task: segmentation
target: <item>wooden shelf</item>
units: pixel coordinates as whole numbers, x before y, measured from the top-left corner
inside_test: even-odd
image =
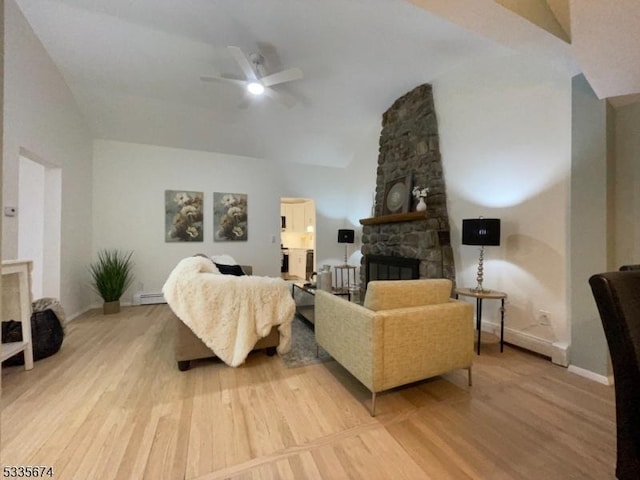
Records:
[[[425,212],[410,212],[408,213],[404,213],[385,215],[361,219],[359,221],[361,225],[372,225],[389,223],[406,222],[414,221],[425,220],[427,217]]]
[[[22,342],[17,342],[2,343],[0,347],[0,360],[3,361],[13,356],[18,353],[23,351],[26,347],[26,342]]]

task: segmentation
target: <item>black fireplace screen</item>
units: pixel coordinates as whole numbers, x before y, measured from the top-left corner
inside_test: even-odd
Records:
[[[419,269],[420,259],[402,257],[375,255],[365,255],[365,284],[373,280],[406,280],[419,278]]]

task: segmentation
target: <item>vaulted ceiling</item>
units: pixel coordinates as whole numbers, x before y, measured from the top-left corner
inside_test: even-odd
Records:
[[[416,5],[515,50],[537,54],[563,62],[577,73],[583,72],[599,98],[612,98],[615,106],[638,100],[637,95],[640,91],[640,3],[636,0],[618,0],[612,1],[590,0],[408,0]]]
[[[335,166],[347,165],[362,141],[379,131],[381,115],[396,98],[419,84],[432,81],[446,71],[474,58],[508,55],[516,51],[537,55],[571,74],[584,72],[599,97],[621,96],[620,105],[631,100],[627,95],[640,92],[640,63],[638,57],[639,6],[636,0],[603,1],[596,0],[45,0],[15,0],[64,77],[92,129],[94,137],[279,160]],[[289,109],[267,97],[255,98],[247,108],[237,108],[245,95],[240,87],[226,82],[201,82],[200,75],[243,75],[227,48],[230,44],[264,56],[267,73],[297,66],[304,72],[304,79],[272,88],[294,96],[299,102]]]

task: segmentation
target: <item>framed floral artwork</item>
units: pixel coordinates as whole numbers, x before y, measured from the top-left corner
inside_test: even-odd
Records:
[[[203,242],[203,192],[199,192],[175,190],[165,190],[165,242]]]
[[[245,241],[249,238],[247,228],[248,222],[247,195],[238,193],[228,193],[214,192],[214,242],[231,241]]]

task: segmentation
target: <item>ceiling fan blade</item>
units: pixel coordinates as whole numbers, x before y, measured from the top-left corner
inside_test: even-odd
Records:
[[[303,73],[300,68],[291,68],[262,77],[260,80],[265,87],[267,87],[282,83],[288,82],[296,80],[303,78]]]
[[[257,81],[257,76],[251,64],[247,58],[242,50],[238,47],[230,46],[227,48],[231,51],[232,55],[238,64],[249,81]]]
[[[246,79],[245,78],[238,75],[228,74],[227,74],[224,73],[219,76],[225,79],[229,79],[242,81],[245,83],[246,83]]]
[[[200,76],[200,80],[204,82],[216,82],[220,81],[222,82],[233,83],[240,86],[244,88],[246,84],[246,81],[232,78],[228,78],[223,76],[220,77],[216,76]]]
[[[271,88],[266,87],[264,93],[273,99],[281,103],[288,108],[292,108],[297,102],[296,98],[289,94],[282,92],[278,92]]]

